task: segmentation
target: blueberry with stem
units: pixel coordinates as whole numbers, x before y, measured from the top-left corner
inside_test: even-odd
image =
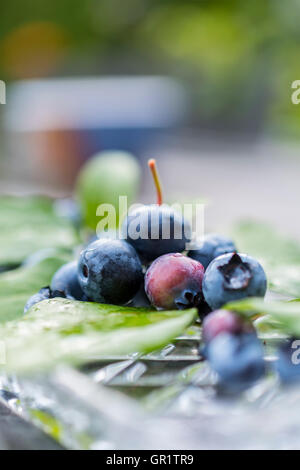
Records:
[[[155,159],[150,159],[148,163],[155,184],[157,195],[157,204],[147,205],[142,206],[130,213],[123,222],[122,229],[122,235],[136,250],[143,261],[147,263],[155,259],[160,256],[168,253],[183,252],[191,238],[191,228],[189,222],[184,219],[183,215],[177,212],[169,206],[162,203],[162,190]]]

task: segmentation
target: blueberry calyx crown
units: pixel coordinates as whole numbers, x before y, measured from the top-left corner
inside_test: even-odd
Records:
[[[63,290],[56,290],[58,289],[52,290],[50,286],[47,286],[43,288],[38,292],[40,292],[44,291],[45,295],[47,295],[50,299],[58,297],[65,298],[67,297],[67,293]]]
[[[39,293],[50,299],[58,297],[66,298],[67,294],[66,295],[65,291],[54,289],[56,290],[51,289],[51,287],[49,286],[45,286],[39,290]]]
[[[201,297],[199,293],[196,293],[190,290],[185,290],[181,296],[176,299],[175,300],[175,304],[179,310],[180,310],[188,308],[197,307],[200,305],[201,301]]]
[[[252,277],[252,272],[249,264],[242,261],[241,257],[235,252],[230,259],[226,264],[218,268],[222,274],[224,279],[223,284],[225,290],[243,290],[247,288]]]

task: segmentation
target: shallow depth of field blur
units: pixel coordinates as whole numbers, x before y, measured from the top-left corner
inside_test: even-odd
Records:
[[[70,0],[45,0],[41,2],[12,0],[1,5],[0,26],[0,79],[7,83],[6,105],[0,105],[1,142],[0,153],[0,193],[45,193],[53,195],[71,194],[73,183],[79,168],[87,158],[97,151],[105,149],[128,150],[136,155],[144,169],[139,201],[150,202],[155,198],[152,183],[146,172],[146,159],[153,156],[157,159],[163,181],[167,201],[206,199],[205,221],[207,230],[217,230],[239,218],[253,217],[271,222],[283,231],[300,238],[300,222],[296,215],[300,193],[299,179],[300,161],[300,107],[291,103],[292,82],[300,78],[300,32],[298,22],[300,4],[297,0],[283,1],[240,0],[223,1],[135,0],[88,0],[81,2]]]

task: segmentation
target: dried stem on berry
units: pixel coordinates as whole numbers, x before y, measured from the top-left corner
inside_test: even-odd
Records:
[[[158,173],[155,159],[151,159],[148,161],[148,165],[152,174],[156,189],[157,193],[157,203],[158,205],[162,205],[162,192],[160,180]]]

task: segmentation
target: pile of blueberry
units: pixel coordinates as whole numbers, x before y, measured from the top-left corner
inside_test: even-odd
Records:
[[[78,300],[122,305],[129,304],[139,307],[140,298],[158,309],[184,309],[196,306],[201,317],[206,315],[203,327],[203,338],[206,346],[202,352],[208,359],[212,367],[218,374],[222,385],[240,383],[242,377],[247,384],[263,375],[264,369],[263,355],[260,343],[251,324],[246,323],[233,313],[225,310],[217,310],[230,301],[252,296],[264,297],[267,285],[265,272],[260,264],[250,256],[238,253],[233,241],[223,236],[212,234],[205,237],[200,248],[185,253],[186,244],[190,241],[191,228],[189,222],[167,205],[162,205],[161,189],[154,160],[149,163],[157,189],[157,204],[146,205],[129,214],[123,223],[121,240],[106,235],[91,242],[81,252],[78,261],[71,262],[61,267],[55,274],[49,287],[44,288],[28,300],[25,311],[38,302],[48,298],[61,297]],[[164,235],[168,226],[168,238]]]

